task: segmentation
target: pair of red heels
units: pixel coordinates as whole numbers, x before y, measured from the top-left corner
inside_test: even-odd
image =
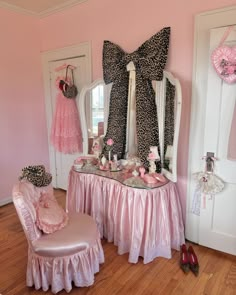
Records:
[[[188,273],[190,269],[196,276],[199,274],[199,265],[197,257],[191,245],[190,247],[189,245],[188,250],[185,244],[184,243],[181,247],[180,268],[185,272],[183,273]]]

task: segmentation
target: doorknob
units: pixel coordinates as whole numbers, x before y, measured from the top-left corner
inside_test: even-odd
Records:
[[[212,152],[207,152],[205,159],[206,157],[206,172],[212,173],[213,172],[214,164],[214,153]]]

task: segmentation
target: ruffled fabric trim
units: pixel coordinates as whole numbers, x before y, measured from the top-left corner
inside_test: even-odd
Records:
[[[58,92],[56,100],[56,108],[53,119],[51,131],[51,141],[57,151],[67,154],[71,154],[83,151],[82,143],[82,133],[80,125],[80,118],[76,103],[74,99],[65,98],[61,92]]]
[[[104,263],[104,255],[100,239],[98,237],[94,245],[81,252],[69,256],[57,257],[45,257],[37,255],[29,245],[28,254],[27,276],[26,281],[28,287],[35,287],[36,290],[42,288],[43,291],[47,291],[51,287],[51,292],[55,294],[64,289],[67,293],[72,290],[72,281],[76,287],[86,287],[92,285],[94,282],[94,274],[99,272],[99,264]]]
[[[41,193],[41,195],[38,202],[34,203],[35,208],[36,212],[36,224],[40,230],[47,234],[52,233],[63,228],[67,225],[69,218],[67,214],[63,209],[58,203],[54,196],[50,195],[46,193]]]
[[[139,256],[143,257],[144,264],[148,263],[160,256],[167,258],[171,258],[171,249],[179,250],[185,239],[181,208],[178,192],[175,184],[170,182],[159,188],[149,190],[132,188],[121,184],[116,180],[96,175],[77,172],[71,169],[69,179],[69,184],[67,192],[67,198],[66,211],[70,213],[75,212],[80,212],[89,214],[95,220],[101,236],[107,238],[108,242],[113,242],[118,248],[118,254],[129,253],[129,263],[138,263]]]

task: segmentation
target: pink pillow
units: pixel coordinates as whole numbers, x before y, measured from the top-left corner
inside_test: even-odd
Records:
[[[41,193],[41,195],[38,202],[34,204],[36,211],[36,224],[40,230],[41,230],[45,233],[52,233],[56,231],[61,229],[67,225],[68,221],[68,216],[64,210],[63,209],[57,202],[55,198],[46,193]]]

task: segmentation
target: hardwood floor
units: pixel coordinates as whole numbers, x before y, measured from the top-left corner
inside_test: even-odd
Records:
[[[197,245],[193,245],[195,251],[198,257],[200,266],[200,273],[197,278],[191,273],[185,275],[179,267],[179,252],[174,250],[172,259],[157,258],[151,263],[144,265],[141,257],[136,265],[128,263],[128,254],[119,256],[117,253],[117,246],[102,240],[105,256],[105,263],[101,265],[100,272],[96,275],[94,285],[87,288],[78,288],[74,287],[70,294],[87,295],[127,295],[141,295],[158,294],[167,295],[171,294],[178,295],[188,294],[195,295],[199,294],[210,295],[236,295],[236,256],[233,256]],[[13,204],[10,204],[0,208],[0,294],[5,295],[44,294],[52,294],[50,291],[46,292],[34,290],[25,286],[25,281],[27,257],[27,243]],[[56,197],[63,207],[65,203],[65,192],[61,190],[55,190]],[[64,290],[59,295],[67,294]]]

